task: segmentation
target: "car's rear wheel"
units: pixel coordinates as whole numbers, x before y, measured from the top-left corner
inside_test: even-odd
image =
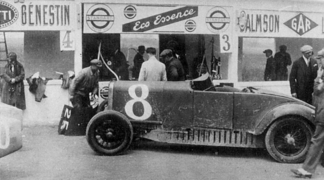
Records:
[[[299,118],[290,117],[286,117],[274,122],[270,127],[266,133],[265,140],[266,148],[271,157],[273,157],[276,161],[288,163],[297,163],[302,162],[305,158],[311,142],[312,130],[310,126],[303,120]]]
[[[112,111],[104,111],[95,115],[90,121],[87,127],[86,136],[88,143],[93,150],[101,154],[108,155],[114,155],[121,154],[127,150],[131,143],[133,138],[133,129],[131,124],[129,120],[122,114],[118,112]]]

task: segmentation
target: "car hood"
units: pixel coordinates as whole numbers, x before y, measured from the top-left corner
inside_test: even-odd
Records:
[[[253,88],[253,92],[257,94],[264,94],[269,95],[276,96],[288,99],[289,100],[294,101],[300,104],[302,104],[310,108],[315,109],[315,107],[314,106],[303,101],[298,99],[291,96],[289,96],[285,94],[269,90],[258,88],[251,87]]]

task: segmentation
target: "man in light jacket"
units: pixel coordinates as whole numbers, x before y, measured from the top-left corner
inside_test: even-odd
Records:
[[[157,60],[155,56],[156,54],[156,49],[152,47],[150,47],[146,49],[146,53],[148,54],[149,59],[142,64],[139,75],[138,81],[167,81],[166,70],[166,69],[165,65],[158,60]]]

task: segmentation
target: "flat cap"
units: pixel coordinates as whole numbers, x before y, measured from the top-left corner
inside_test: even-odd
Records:
[[[304,53],[305,52],[312,52],[313,50],[313,48],[309,45],[305,45],[301,47],[300,50],[300,51]]]
[[[96,65],[97,67],[101,67],[102,66],[102,62],[98,59],[94,59],[90,61],[91,66],[92,65]]]
[[[171,57],[172,55],[172,50],[170,49],[166,49],[162,51],[160,55],[161,57],[165,57],[166,56]]]
[[[263,51],[263,53],[267,53],[268,52],[272,54],[272,50],[271,49],[267,49]]]
[[[322,49],[319,51],[318,50],[317,57],[318,58],[324,57],[324,48]]]

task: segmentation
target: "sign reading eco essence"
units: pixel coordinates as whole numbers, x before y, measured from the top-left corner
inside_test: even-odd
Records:
[[[323,36],[321,27],[317,24],[321,24],[322,14],[318,13],[309,13],[291,12],[287,12],[259,10],[239,10],[237,13],[237,27],[236,29],[240,35],[245,36],[265,36],[269,37],[273,36],[280,37],[312,37],[319,38],[319,36]]]
[[[93,4],[84,4],[84,33],[177,33],[210,34],[231,33],[231,23],[233,19],[229,16],[232,14],[232,7],[194,6],[163,6],[153,5],[147,6],[143,5],[139,6],[135,5]]]
[[[73,2],[59,1],[30,1],[23,3],[12,3],[12,1],[0,1],[0,30],[17,30],[21,31],[28,30],[70,30],[76,27],[76,6]]]

